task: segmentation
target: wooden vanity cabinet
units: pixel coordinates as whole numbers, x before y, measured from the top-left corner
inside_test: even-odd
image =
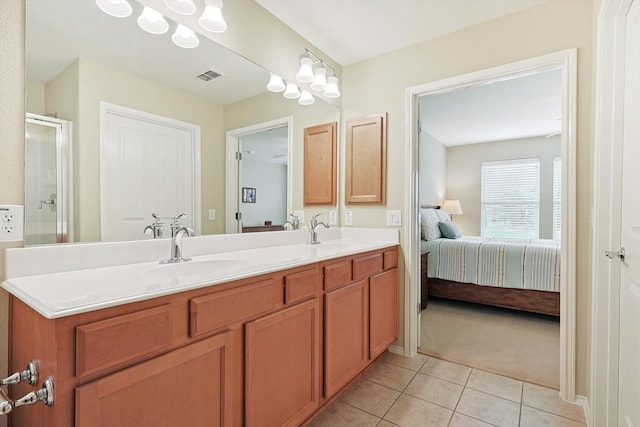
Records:
[[[41,374],[40,385],[46,376],[54,376],[55,403],[49,408],[41,404],[16,409],[11,414],[11,427],[77,426],[132,427],[185,425],[194,426],[263,426],[300,425],[314,415],[336,393],[363,370],[397,335],[397,269],[391,260],[397,259],[397,247],[313,264],[152,299],[54,319],[46,319],[15,297],[10,296],[10,371],[22,370],[30,359],[38,360]],[[23,383],[10,387],[10,396],[23,396],[36,388]],[[375,266],[361,278],[353,278],[354,265]],[[333,289],[326,279],[335,281]]]

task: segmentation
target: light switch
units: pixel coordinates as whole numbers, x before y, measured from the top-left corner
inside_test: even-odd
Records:
[[[208,218],[210,220],[215,220],[216,218],[216,210],[214,209],[209,209]]]
[[[352,226],[353,224],[353,212],[351,211],[345,211],[344,218],[346,227],[347,226]]]
[[[401,211],[397,210],[390,210],[386,212],[386,225],[389,226],[394,226],[398,227],[401,226]]]
[[[302,224],[304,221],[304,210],[295,210],[294,209],[293,214],[298,217],[299,220]]]
[[[337,211],[330,211],[329,214],[329,225],[337,225]]]

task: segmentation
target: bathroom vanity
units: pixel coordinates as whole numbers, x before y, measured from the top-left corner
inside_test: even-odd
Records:
[[[253,240],[248,236],[210,236],[185,239],[185,254],[197,253],[192,262],[161,266],[155,261],[117,264],[117,246],[128,243],[115,243],[114,258],[102,260],[101,265],[20,277],[21,267],[12,268],[12,261],[19,265],[27,262],[22,253],[8,254],[7,280],[2,286],[10,292],[10,370],[21,370],[32,358],[38,362],[40,375],[54,377],[55,400],[51,408],[41,404],[13,409],[11,414],[13,426],[243,426],[298,426],[314,415],[395,341],[398,328],[398,259],[397,230],[320,230],[320,245],[306,245],[307,231],[266,233],[275,237]],[[145,259],[166,242],[138,242],[138,258]],[[11,387],[9,396],[22,396],[35,388],[23,382]],[[206,254],[212,244],[236,250]],[[93,247],[78,244],[91,260]]]

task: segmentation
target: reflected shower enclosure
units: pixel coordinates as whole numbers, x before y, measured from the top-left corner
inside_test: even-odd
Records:
[[[25,128],[25,207],[24,242],[25,246],[68,242],[73,240],[71,224],[72,214],[72,201],[71,156],[72,122],[50,117],[27,113]]]

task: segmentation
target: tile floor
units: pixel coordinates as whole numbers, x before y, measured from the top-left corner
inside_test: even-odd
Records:
[[[533,427],[586,426],[582,407],[562,401],[555,390],[501,376],[420,354],[410,359],[387,352],[317,418],[311,423],[311,427],[336,426],[363,427],[368,426],[473,427],[496,426]]]

